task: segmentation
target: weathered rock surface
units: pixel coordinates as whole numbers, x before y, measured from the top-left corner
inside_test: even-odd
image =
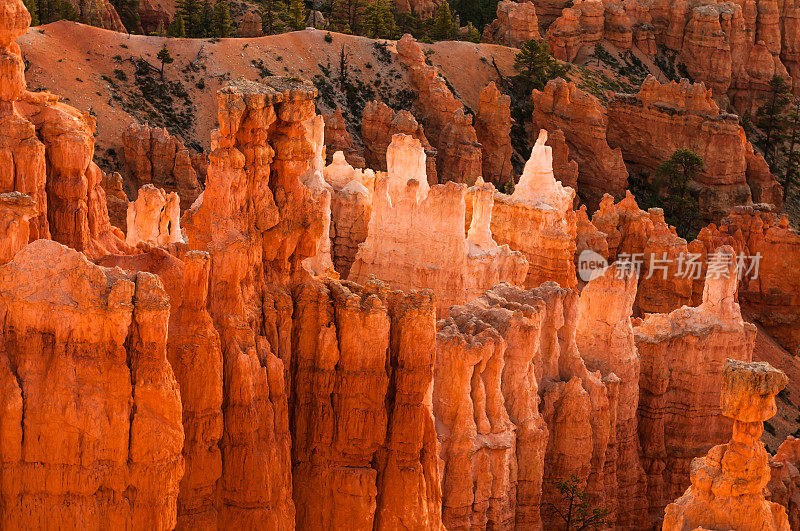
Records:
[[[737,206],[718,227],[711,225],[700,232],[697,239],[703,243],[702,252],[707,252],[716,245],[725,244],[733,246],[737,253],[749,258],[742,264],[743,282],[739,289],[739,299],[745,306],[751,317],[763,325],[784,348],[795,354],[800,348],[800,274],[800,236],[790,227],[787,216],[778,216],[769,205]]]
[[[37,213],[35,201],[29,196],[16,192],[0,193],[0,265],[7,263],[15,256],[17,252],[27,245],[30,237],[30,229],[29,222]]]
[[[604,108],[596,98],[578,88],[574,83],[558,78],[549,82],[543,91],[534,90],[532,95],[534,108],[532,121],[535,128],[550,130],[562,129],[571,156],[578,164],[578,191],[593,211],[597,207],[603,194],[608,193],[619,198],[623,197],[627,184],[628,174],[624,164],[621,150],[610,148],[607,139],[607,119]]]
[[[570,288],[576,285],[574,259],[576,240],[575,216],[572,207],[575,191],[555,181],[552,162],[552,148],[544,143],[549,139],[546,130],[541,132],[512,195],[495,192],[490,231],[497,242],[523,254],[529,265],[524,287],[533,288],[546,281],[553,281],[564,287]]]
[[[371,274],[388,282],[393,289],[425,288],[434,290],[440,312],[453,305],[465,303],[501,281],[519,285],[523,284],[528,264],[521,254],[495,242],[490,231],[494,195],[492,186],[484,184],[476,187],[469,232],[465,235],[466,184],[449,183],[428,187],[425,170],[425,154],[419,141],[406,135],[395,135],[387,155],[389,162],[388,174],[376,177],[368,235],[359,249],[348,278],[356,282],[365,282]]]
[[[171,192],[177,192],[181,200],[181,210],[185,211],[195,200],[202,190],[195,170],[192,164],[190,153],[181,140],[173,136],[164,128],[157,128],[132,122],[122,133],[122,145],[124,175],[127,183],[130,187],[129,192],[133,196],[138,189],[148,183]]]
[[[180,392],[166,355],[170,300],[156,275],[103,268],[90,263],[81,253],[49,240],[37,240],[18,253],[13,260],[0,268],[0,313],[3,317],[0,380],[2,387],[2,435],[0,449],[4,482],[0,488],[0,520],[3,528],[130,528],[171,529],[175,526],[178,485],[183,472],[181,410]]]
[[[766,501],[763,492],[770,479],[769,457],[760,438],[763,431],[763,422],[776,414],[775,395],[785,387],[788,380],[785,374],[764,362],[746,363],[727,359],[722,380],[721,403],[722,414],[734,420],[733,434],[729,443],[713,447],[705,457],[695,458],[692,462],[691,485],[681,497],[667,507],[663,527],[664,531],[703,529],[773,530],[788,531],[790,527],[785,508],[777,503]]]
[[[127,231],[126,243],[135,248],[141,241],[156,246],[182,241],[180,225],[180,208],[178,195],[174,192],[168,194],[162,189],[158,189],[151,185],[146,185],[139,189],[138,199],[129,203],[127,214]]]
[[[482,40],[489,43],[501,44],[518,48],[532,39],[540,39],[539,28],[539,23],[536,12],[536,5],[532,2],[522,2],[518,3],[511,0],[501,0],[497,5],[496,14],[497,18],[484,28]]]
[[[424,55],[419,45],[410,35],[406,34],[396,44],[400,62],[409,71],[411,85],[417,95],[414,105],[415,115],[420,119],[427,137],[431,144],[437,151],[436,162],[438,182],[451,182],[474,184],[482,169],[481,149],[470,115],[465,112],[463,105],[452,93],[434,67],[426,64]]]
[[[372,198],[375,180],[374,171],[356,169],[349,165],[342,152],[336,152],[333,158],[333,162],[324,169],[325,181],[330,184],[333,190],[331,202],[331,251],[333,266],[342,278],[347,278],[357,253],[359,245],[366,240],[372,211]]]
[[[718,249],[721,267],[707,272],[702,304],[697,307],[683,307],[668,314],[650,314],[634,330],[641,363],[639,406],[638,414],[642,464],[647,474],[647,495],[651,518],[658,519],[667,503],[679,496],[689,484],[691,459],[701,456],[714,444],[724,439],[732,426],[719,408],[724,360],[728,358],[745,362],[751,361],[755,337],[755,325],[744,322],[735,299],[738,278],[736,272],[736,255],[730,246]]]
[[[436,151],[431,146],[426,137],[422,127],[410,112],[404,110],[396,112],[383,102],[371,101],[366,106],[363,113],[362,130],[362,136],[364,143],[364,159],[367,167],[377,171],[387,171],[387,150],[395,134],[404,134],[419,140],[426,154],[426,170],[428,183],[432,185],[438,183],[436,164]]]
[[[255,11],[248,11],[243,16],[239,24],[237,31],[237,36],[243,38],[261,37],[264,33],[262,27],[262,19],[259,13]]]
[[[480,96],[475,124],[477,138],[482,147],[482,177],[485,182],[490,182],[500,189],[513,178],[513,168],[511,162],[512,148],[510,136],[512,121],[510,107],[511,100],[509,96],[501,93],[493,81],[483,89]]]
[[[748,175],[757,173],[757,169],[749,167],[758,163],[737,117],[720,111],[710,92],[701,84],[690,84],[687,79],[678,83],[661,84],[651,75],[644,83],[638,95],[616,95],[609,105],[608,143],[621,149],[626,162],[641,175],[650,175],[677,150],[687,148],[698,154],[704,160],[704,167],[694,180],[693,186],[698,189],[701,212],[707,219],[718,220],[726,215],[732,206],[751,203],[751,194]],[[770,194],[765,189],[780,189],[779,183],[771,175],[771,184],[760,182],[757,192],[761,195]]]
[[[325,124],[324,141],[326,149],[326,161],[329,165],[333,160],[334,154],[339,151],[343,152],[346,158],[348,163],[355,167],[362,168],[365,166],[365,159],[359,152],[356,147],[351,135],[347,130],[345,120],[340,109],[337,108],[335,112],[324,116]],[[365,114],[364,120],[366,120],[366,107]]]

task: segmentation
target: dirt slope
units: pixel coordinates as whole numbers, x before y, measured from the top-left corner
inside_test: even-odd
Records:
[[[376,41],[366,38],[333,33],[331,43],[325,40],[326,32],[314,30],[248,39],[175,39],[123,34],[70,22],[62,21],[31,29],[19,41],[28,66],[27,77],[31,90],[50,90],[80,110],[92,112],[97,118],[98,160],[105,169],[113,169],[117,162],[120,133],[135,116],[141,121],[167,127],[186,141],[207,148],[211,130],[217,126],[215,93],[227,80],[242,78],[256,80],[265,75],[297,76],[312,80],[320,89],[319,107],[322,112],[339,105],[350,122],[351,135],[360,130],[360,114],[367,101],[380,98],[396,109],[411,107],[412,95],[408,89],[405,69],[398,63],[393,41]],[[430,61],[439,68],[468,107],[475,108],[480,90],[497,75],[491,61],[493,56],[504,75],[512,74],[515,50],[501,46],[455,42],[443,42],[423,46]],[[155,57],[165,43],[175,62],[164,67],[164,82],[159,77],[160,62]],[[347,83],[339,82],[339,64],[342,47],[347,55]]]

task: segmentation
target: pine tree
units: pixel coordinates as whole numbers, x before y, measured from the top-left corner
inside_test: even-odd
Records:
[[[171,55],[165,43],[161,50],[158,52],[157,57],[161,64],[160,75],[161,80],[163,81],[164,67],[166,64],[170,64],[174,62],[174,60]]]
[[[36,0],[23,0],[24,5],[28,10],[31,16],[31,26],[38,26],[39,24],[37,3]]]
[[[453,21],[452,13],[450,9],[449,3],[445,0],[439,7],[437,10],[431,35],[434,40],[447,40],[452,39],[455,34],[455,27]]]
[[[365,12],[365,22],[364,27],[366,36],[376,39],[390,39],[396,36],[397,32],[397,28],[391,8],[387,0],[372,0],[368,5]]]
[[[331,20],[334,28],[343,33],[350,33],[358,35],[362,34],[365,18],[366,4],[364,0],[334,0],[331,16]]]
[[[173,21],[170,25],[167,32],[170,37],[182,38],[186,37],[186,30],[184,22],[183,16],[179,14],[176,14]]]
[[[204,36],[202,15],[199,0],[179,0],[176,16],[182,16],[185,29],[185,36],[195,38]],[[210,3],[207,9],[211,10]]]
[[[549,54],[545,44],[536,41],[532,39],[523,45],[519,52],[515,57],[514,67],[518,74],[517,79],[523,83],[528,93],[533,89],[542,89],[550,79],[566,76],[567,70]]]
[[[304,28],[306,20],[306,8],[303,0],[290,0],[288,10],[287,21],[291,29],[296,31]]]
[[[203,4],[201,13],[198,18],[196,34],[197,37],[209,37],[214,36],[214,28],[215,14],[214,7],[209,0],[206,0]]]
[[[791,85],[783,78],[775,74],[769,82],[769,92],[765,99],[765,104],[756,111],[755,125],[760,129],[761,133],[756,136],[756,145],[763,151],[765,159],[773,172],[777,174],[780,165],[777,159],[779,152],[778,147],[783,140],[786,126],[783,116],[790,101]]]
[[[800,97],[794,95],[791,102],[791,108],[786,116],[785,122],[787,127],[786,136],[786,140],[780,149],[782,172],[778,176],[784,188],[784,194],[786,198],[794,197],[800,184]]]
[[[699,214],[699,204],[697,196],[690,187],[691,181],[703,170],[704,162],[700,156],[690,149],[678,149],[665,161],[658,167],[651,183],[651,189],[653,194],[658,200],[668,223],[674,226],[679,235],[689,236]]]
[[[214,7],[214,36],[217,37],[224,38],[230,36],[232,29],[231,25],[232,23],[231,17],[227,0],[218,0]]]

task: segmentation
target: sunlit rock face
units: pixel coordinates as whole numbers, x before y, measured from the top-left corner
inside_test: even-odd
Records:
[[[691,469],[691,485],[681,497],[666,508],[663,530],[725,529],[789,531],[790,527],[785,507],[765,500],[764,490],[770,479],[769,456],[760,440],[764,422],[776,414],[775,395],[785,387],[788,380],[785,374],[764,362],[750,364],[727,359],[724,369],[721,394],[721,413],[733,420],[733,433],[729,443],[712,447],[706,456],[693,459]]]
[[[389,164],[388,174],[376,177],[368,235],[359,248],[348,279],[362,283],[373,274],[397,289],[429,288],[435,292],[439,309],[445,310],[454,304],[463,304],[499,282],[507,281],[517,285],[523,284],[528,263],[521,254],[494,242],[490,228],[494,196],[491,185],[478,186],[473,206],[470,230],[464,234],[467,185],[454,183],[428,186],[425,170],[425,154],[419,141],[406,135],[396,135],[387,153]]]
[[[79,252],[47,239],[29,244],[0,269],[0,313],[2,317],[0,363],[0,380],[2,405],[0,451],[4,481],[0,491],[0,520],[3,528],[125,528],[172,529],[176,523],[176,505],[179,483],[184,471],[182,449],[185,437],[181,423],[181,398],[172,367],[167,358],[167,332],[170,313],[170,301],[158,277],[148,273],[131,273],[94,265]],[[126,494],[133,490],[138,494],[133,499]]]
[[[126,243],[134,247],[142,241],[151,245],[162,245],[181,241],[180,218],[180,199],[175,192],[167,194],[163,189],[158,189],[150,185],[145,185],[139,191],[137,200],[129,203],[127,213],[127,231]]]
[[[553,281],[564,287],[570,288],[576,286],[576,278],[574,261],[576,234],[575,216],[572,207],[575,194],[574,190],[559,183],[554,177],[552,148],[546,144],[548,137],[547,131],[541,131],[523,172],[511,196],[495,192],[490,231],[497,242],[523,254],[529,263],[528,273],[524,285],[529,288],[538,287],[542,282]]]
[[[711,446],[725,440],[732,425],[719,408],[724,359],[730,359],[748,362],[752,359],[755,337],[755,326],[742,320],[740,309],[735,299],[738,280],[735,253],[730,246],[718,249],[722,267],[707,272],[702,303],[696,307],[685,306],[670,313],[648,315],[634,330],[641,365],[638,416],[642,463],[647,475],[647,497],[652,518],[658,519],[667,503],[679,496],[689,484],[691,459],[702,455]]]
[[[20,192],[31,197],[36,203],[36,215],[29,221],[29,237],[31,241],[41,238],[50,238],[83,252],[92,258],[113,252],[128,251],[122,232],[110,225],[102,182],[103,174],[93,161],[95,121],[92,117],[58,101],[58,97],[48,93],[31,93],[26,90],[24,62],[16,39],[27,31],[31,17],[22,3],[8,0],[4,3],[0,19],[0,103],[0,156],[4,162],[0,177],[0,192]]]

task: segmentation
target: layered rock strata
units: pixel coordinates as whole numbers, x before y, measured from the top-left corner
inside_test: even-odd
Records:
[[[410,35],[406,34],[396,44],[400,62],[409,72],[411,85],[417,95],[414,105],[415,114],[424,126],[425,133],[432,146],[437,150],[436,163],[438,182],[451,182],[473,184],[482,171],[481,146],[478,141],[471,115],[466,112],[460,100],[454,96],[434,67],[426,64],[425,56],[419,45]]]
[[[766,363],[744,363],[727,359],[724,369],[721,396],[722,413],[734,421],[731,442],[712,447],[706,456],[694,459],[692,463],[691,485],[681,497],[666,508],[663,530],[722,529],[789,531],[790,527],[785,508],[779,504],[765,500],[763,491],[770,479],[769,457],[760,439],[764,422],[776,414],[775,395],[785,387],[788,381],[785,374]]]
[[[532,2],[524,2],[518,3],[511,0],[502,0],[497,4],[496,19],[486,26],[483,31],[482,41],[519,48],[530,40],[540,38],[538,18],[536,12],[536,5]]]
[[[511,157],[513,150],[510,137],[512,122],[510,107],[511,100],[509,96],[501,93],[494,82],[490,82],[481,92],[478,104],[478,111],[475,122],[475,128],[478,140],[482,147],[482,179],[493,184],[501,190],[513,177],[513,169],[511,161]]]
[[[660,165],[679,149],[691,149],[703,159],[704,165],[692,184],[699,194],[700,206],[703,216],[718,221],[727,214],[731,206],[750,203],[752,195],[748,176],[757,173],[757,159],[736,116],[721,112],[710,92],[701,84],[690,84],[687,79],[679,83],[661,84],[650,75],[637,95],[616,95],[609,104],[608,133],[609,144],[621,149],[626,162],[641,174],[652,176]],[[760,182],[755,191],[761,196],[768,196],[779,208],[782,202],[780,185],[772,176],[770,184]]]
[[[641,363],[638,418],[642,465],[647,474],[647,499],[650,505],[651,518],[658,519],[667,503],[679,496],[689,484],[691,459],[701,456],[713,445],[724,440],[732,426],[719,409],[723,367],[726,358],[747,362],[751,360],[755,338],[755,326],[742,320],[739,306],[735,300],[737,284],[736,255],[730,246],[718,249],[721,268],[707,272],[702,304],[697,307],[683,307],[668,314],[650,314],[634,330]]]
[[[371,274],[386,281],[395,289],[429,288],[435,291],[438,309],[443,311],[455,304],[461,304],[477,296],[500,281],[508,281],[519,286],[523,283],[528,265],[524,256],[494,242],[490,228],[494,198],[493,187],[487,184],[477,187],[472,205],[472,218],[469,232],[465,235],[466,184],[449,183],[428,187],[425,170],[425,154],[419,141],[406,135],[396,135],[390,147],[388,174],[376,176],[371,216],[366,240],[360,246],[348,278],[356,282],[364,282]]]
[[[612,149],[607,142],[607,119],[604,108],[596,98],[578,88],[574,83],[559,78],[549,81],[543,91],[534,90],[532,96],[534,106],[532,125],[536,128],[551,131],[558,129],[563,131],[570,155],[578,164],[578,191],[592,210],[597,206],[603,194],[608,193],[618,198],[622,197],[627,186],[628,175],[620,148]]]
[[[133,122],[122,133],[122,159],[126,181],[130,187],[129,191],[135,195],[136,190],[147,184],[151,184],[158,188],[162,188],[170,192],[177,192],[181,200],[181,210],[185,211],[195,200],[202,190],[197,174],[191,162],[191,154],[182,141],[172,135],[164,128],[158,128]]]

